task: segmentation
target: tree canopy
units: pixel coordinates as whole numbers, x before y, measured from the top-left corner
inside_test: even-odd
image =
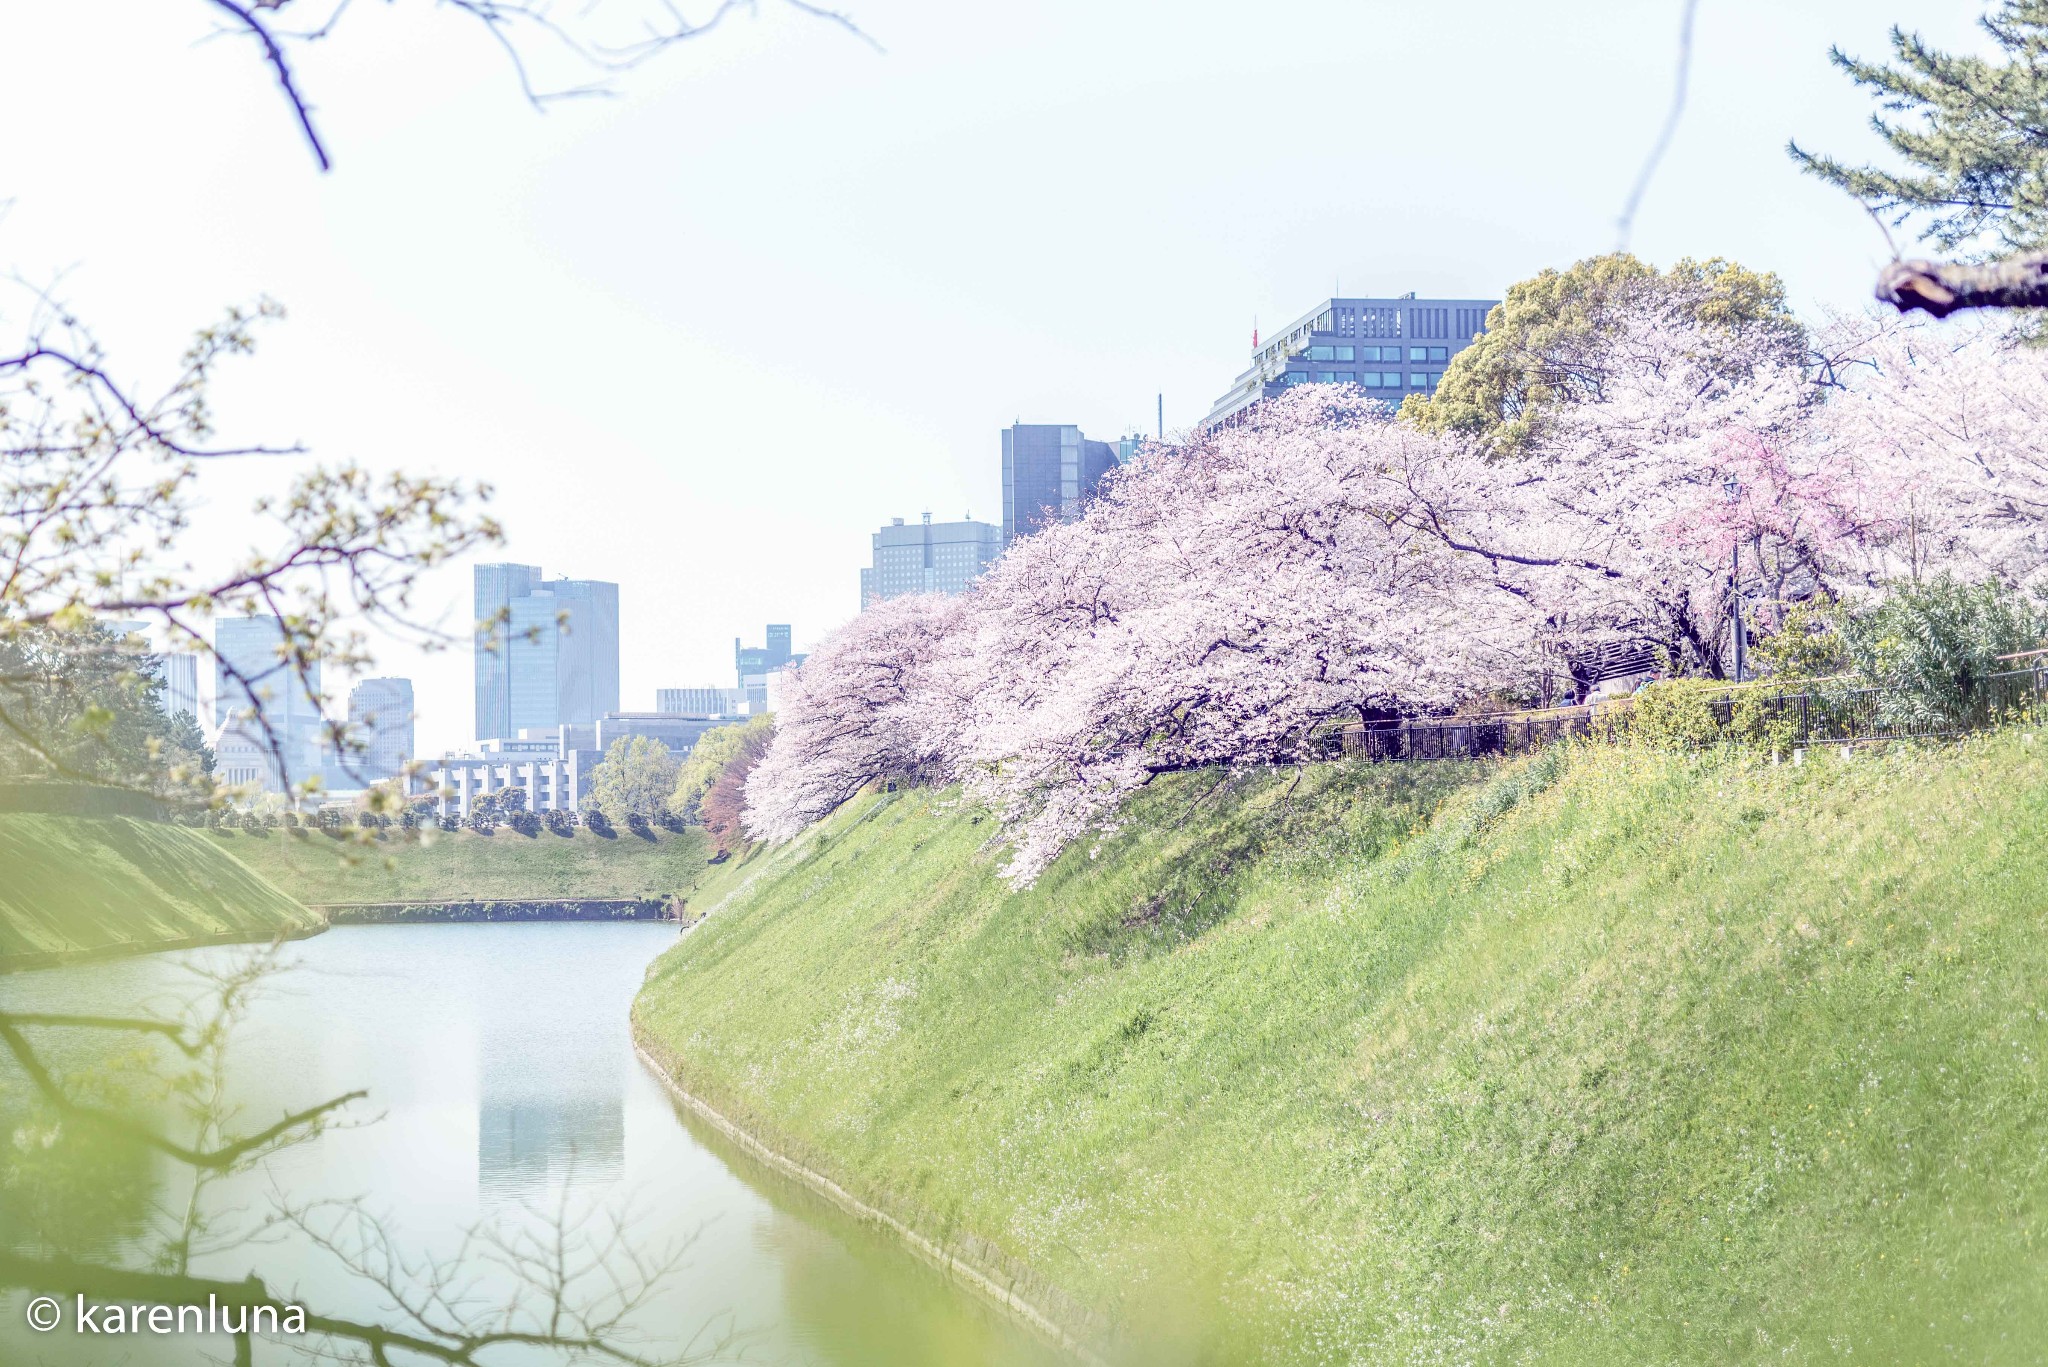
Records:
[[[766,715],[752,718],[743,724],[714,727],[700,736],[688,757],[680,765],[675,786],[668,805],[669,812],[685,821],[702,820],[701,803],[727,767],[753,737],[767,735],[773,728],[773,719]]]
[[[650,737],[636,736],[615,739],[593,774],[591,803],[613,821],[623,821],[633,816],[650,817],[663,813],[675,788],[679,765],[663,743]]]
[[[1769,352],[1796,357],[1803,347],[1803,332],[1787,306],[1783,285],[1774,273],[1758,273],[1726,259],[1682,260],[1664,274],[1629,253],[1614,253],[1585,259],[1564,270],[1548,269],[1509,288],[1502,302],[1488,313],[1486,332],[1452,359],[1433,395],[1410,395],[1401,409],[1402,420],[1423,431],[1474,436],[1499,455],[1525,449],[1536,434],[1547,411],[1559,403],[1598,399],[1603,378],[1601,359],[1612,354],[1602,343],[1617,317],[1632,306],[1656,300],[1678,301],[1697,322],[1737,331],[1762,333]]]
[[[113,782],[159,792],[203,793],[214,763],[194,717],[187,713],[168,716],[162,708],[163,660],[97,624],[76,625],[70,629],[16,623],[0,633],[0,775],[58,777]]]
[[[1988,236],[2009,252],[2048,249],[2048,0],[2004,0],[1997,10],[1978,21],[1997,47],[1996,56],[1971,56],[1940,51],[1915,34],[1894,27],[1890,62],[1865,61],[1833,48],[1831,60],[1880,103],[1871,125],[1905,164],[1902,170],[1850,165],[1789,143],[1788,151],[1804,168],[1901,224],[1918,220],[1920,236],[1949,251]]]

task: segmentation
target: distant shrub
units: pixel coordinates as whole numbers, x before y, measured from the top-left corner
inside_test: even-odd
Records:
[[[1640,743],[1661,747],[1692,748],[1724,743],[1751,746],[1771,752],[1789,751],[1800,739],[1799,712],[1773,702],[1783,689],[1763,684],[1735,685],[1708,679],[1681,679],[1656,682],[1639,691],[1627,705],[1610,710],[1602,720]]]
[[[1750,643],[1747,657],[1754,668],[1781,683],[1826,678],[1846,672],[1851,666],[1836,621],[1843,614],[1837,605],[1822,603],[1802,603],[1787,610],[1775,631],[1755,638]]]

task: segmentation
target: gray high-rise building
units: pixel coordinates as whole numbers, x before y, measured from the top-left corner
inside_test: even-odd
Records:
[[[792,627],[787,624],[768,624],[765,629],[766,646],[760,647],[744,647],[739,638],[735,637],[735,663],[739,686],[744,690],[749,677],[757,677],[780,669],[791,662]]]
[[[475,621],[474,659],[475,705],[474,728],[476,739],[516,735],[511,726],[509,633],[512,600],[526,596],[543,577],[540,567],[505,563],[477,565],[473,570],[473,598]]]
[[[348,703],[351,738],[365,747],[361,754],[351,757],[350,766],[358,769],[361,777],[371,780],[395,777],[415,754],[414,693],[411,680],[403,678],[376,678],[361,680],[350,692]]]
[[[1000,531],[991,524],[969,520],[935,523],[927,512],[917,526],[909,526],[899,517],[872,535],[872,565],[860,571],[860,605],[863,610],[883,600],[914,593],[958,594],[965,591],[1001,553]]]
[[[201,720],[199,693],[198,656],[190,652],[172,651],[162,655],[164,687],[160,696],[161,708],[166,716],[174,717],[188,713],[196,723]]]
[[[1003,546],[1055,522],[1077,520],[1088,499],[1094,495],[1103,476],[1117,465],[1117,447],[1111,443],[1087,439],[1075,425],[1017,424],[1002,431]]]
[[[295,783],[318,771],[321,735],[320,664],[313,662],[303,676],[284,656],[286,634],[279,617],[265,616],[219,619],[215,626],[216,674],[214,712],[218,749],[241,756],[240,775],[225,782],[255,782],[271,791],[282,791],[287,779]]]
[[[790,624],[768,624],[765,629],[766,646],[746,647],[735,637],[735,661],[737,680],[749,716],[760,715],[766,710],[770,676],[794,663],[800,663],[802,657],[792,654],[792,630]]]
[[[510,564],[494,564],[475,567],[475,732],[477,740],[515,736],[525,728],[548,728],[567,723],[588,724],[607,711],[617,711],[620,702],[618,585],[607,582],[544,578],[539,567]]]
[[[1279,332],[1256,341],[1251,365],[1203,419],[1205,428],[1225,424],[1255,404],[1300,383],[1340,383],[1361,386],[1370,396],[1397,406],[1408,394],[1433,392],[1449,360],[1485,330],[1488,312],[1500,301],[1479,299],[1421,299],[1412,294],[1391,298],[1329,298]]]

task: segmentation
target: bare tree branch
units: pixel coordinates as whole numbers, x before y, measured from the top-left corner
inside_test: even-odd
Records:
[[[620,42],[586,35],[582,25],[560,21],[548,0],[445,0],[451,7],[480,22],[509,60],[524,98],[538,110],[560,100],[610,95],[612,81],[671,47],[711,32],[736,11],[756,12],[759,0],[708,0],[708,13],[694,21],[685,16],[674,0],[651,0],[637,35]],[[333,163],[316,125],[313,108],[299,86],[288,45],[330,37],[349,7],[348,0],[339,0],[320,22],[304,30],[283,29],[262,15],[286,10],[295,0],[205,0],[228,18],[225,33],[245,35],[259,46],[322,173],[331,169]],[[589,80],[551,87],[536,80],[533,71],[535,55],[522,42],[529,33],[592,74]],[[880,52],[880,45],[846,13],[804,0],[782,0],[791,10],[835,26]],[[576,19],[587,22],[598,5],[595,0],[576,11]]]
[[[1677,70],[1672,103],[1658,137],[1617,222],[1617,252],[1627,251],[1635,217],[1652,179],[1668,150],[1682,118],[1688,97],[1689,76],[1693,55],[1693,31],[1699,0],[1682,0],[1682,7]]]

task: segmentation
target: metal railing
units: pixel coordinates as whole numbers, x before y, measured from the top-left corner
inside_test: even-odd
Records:
[[[1989,674],[1952,703],[1936,703],[1912,689],[1819,685],[1795,692],[1734,688],[1719,696],[1702,700],[1710,726],[1697,739],[1752,741],[1779,748],[1867,741],[1946,738],[2007,723],[2048,723],[2048,659],[2024,668]],[[1527,753],[1567,738],[1598,735],[1617,739],[1631,731],[1633,698],[1603,704],[1533,712],[1350,724],[1318,738],[1319,753],[1378,761],[1405,761],[1504,756]]]

